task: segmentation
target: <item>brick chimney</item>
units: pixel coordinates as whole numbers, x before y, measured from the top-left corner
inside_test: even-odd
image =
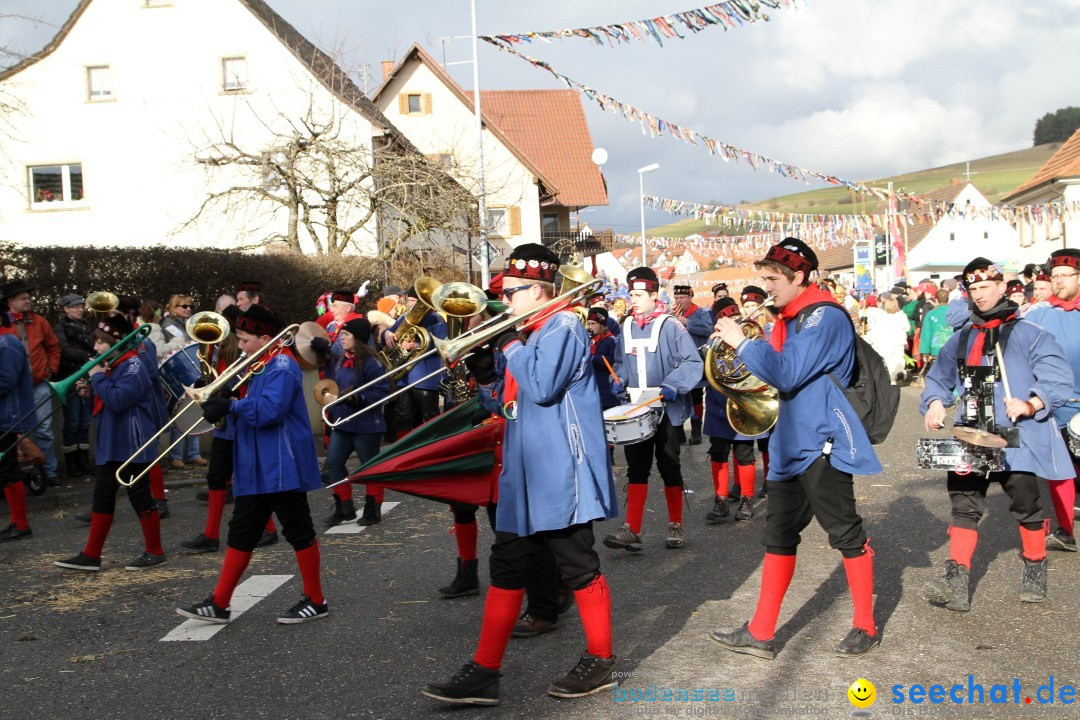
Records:
[[[381,60],[382,78],[384,82],[390,75],[394,69],[395,63],[393,60]]]

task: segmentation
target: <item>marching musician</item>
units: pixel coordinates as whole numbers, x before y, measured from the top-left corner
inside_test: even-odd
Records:
[[[710,639],[732,651],[769,659],[775,658],[775,629],[783,599],[792,578],[802,531],[815,517],[829,535],[830,545],[841,553],[854,606],[853,628],[835,649],[839,656],[865,655],[880,643],[873,615],[873,563],[862,521],[856,509],[852,474],[875,474],[882,470],[861,422],[832,375],[846,388],[855,370],[854,329],[845,309],[829,293],[811,284],[810,276],[818,267],[816,253],[801,240],[788,238],[770,248],[764,259],[755,262],[780,314],[768,340],[747,340],[734,318],[720,318],[717,323],[719,337],[736,350],[738,358],[754,376],[779,390],[779,415],[771,444],[773,459],[769,472],[769,501],[763,543],[766,547],[760,593],[753,619],[733,632],[711,632]]]
[[[218,624],[228,623],[232,616],[228,609],[233,594],[272,513],[277,516],[287,541],[293,546],[305,593],[300,601],[276,619],[282,624],[296,624],[327,617],[329,607],[323,595],[320,573],[320,554],[306,494],[321,487],[319,467],[303,394],[302,371],[289,349],[281,343],[266,350],[258,360],[262,370],[253,370],[244,399],[215,396],[202,403],[203,417],[213,425],[222,420],[236,425],[233,452],[234,511],[230,520],[226,553],[216,588],[206,600],[186,608],[177,608],[178,615]],[[283,321],[261,305],[252,305],[236,319],[239,349],[249,357],[263,349],[285,326]]]
[[[503,655],[520,612],[529,562],[539,545],[546,545],[555,556],[562,582],[573,590],[586,635],[587,651],[570,673],[550,686],[548,693],[556,697],[580,697],[612,687],[611,599],[593,544],[592,522],[617,515],[614,482],[608,458],[595,376],[588,365],[589,345],[584,327],[565,301],[528,320],[523,328],[505,331],[489,345],[498,350],[498,365],[491,349],[477,349],[465,361],[480,386],[481,403],[490,410],[506,414],[503,467],[500,477],[495,539],[490,558],[490,578],[477,653],[447,682],[427,685],[422,694],[447,702],[492,705],[499,703],[499,678]],[[555,296],[554,281],[560,261],[549,249],[533,242],[515,247],[507,262],[502,293],[512,312],[519,315],[540,307]]]
[[[593,371],[596,377],[601,403],[601,409],[606,410],[619,405],[619,399],[611,392],[610,383],[606,381],[610,374],[608,367],[614,365],[618,340],[610,331],[608,325],[609,316],[607,310],[600,306],[589,307],[588,314],[587,327],[590,338],[590,354]]]
[[[142,473],[158,454],[155,446],[148,447],[136,453],[158,429],[158,411],[154,404],[152,383],[146,365],[147,361],[136,346],[112,359],[106,368],[96,364],[89,372],[95,398],[92,412],[96,419],[95,458],[98,465],[103,467],[96,476],[88,538],[83,551],[71,558],[53,563],[58,567],[87,571],[100,571],[101,554],[114,518],[118,484],[114,475],[121,465],[130,459],[131,463],[125,471],[127,480]],[[151,493],[149,476],[145,475],[127,489],[129,500],[139,519],[145,543],[145,550],[141,556],[126,565],[125,569],[135,571],[157,567],[167,562],[160,536],[160,514]],[[100,355],[136,329],[123,314],[115,312],[98,322],[94,335],[94,351]]]
[[[1048,260],[1049,274],[1043,265],[1035,269],[1034,298],[1041,299],[1024,318],[1044,328],[1062,347],[1073,374],[1074,387],[1070,397],[1080,398],[1080,250],[1069,248],[1053,252]],[[1045,539],[1047,549],[1077,552],[1077,547],[1074,532],[1074,508],[1076,497],[1076,480],[1049,480],[1048,484],[1058,528]],[[1054,409],[1052,413],[1063,438],[1067,438],[1069,421],[1080,411],[1080,403],[1070,401]],[[1042,298],[1044,279],[1048,277],[1053,287],[1053,294],[1047,298]],[[1075,468],[1080,459],[1071,444],[1067,444]]]
[[[742,313],[743,317],[754,317],[755,322],[763,328],[763,336],[766,340],[770,338],[775,322],[772,314],[768,308],[758,310],[768,297],[763,289],[754,285],[746,285],[740,295]],[[767,494],[767,480],[770,462],[769,445],[772,431],[756,438],[757,447],[762,459],[762,482],[758,497],[764,498]]]
[[[31,412],[35,405],[29,357],[25,348],[14,334],[0,331],[0,453],[0,483],[9,507],[10,522],[6,528],[0,532],[0,543],[25,539],[32,536],[26,509],[26,491],[17,457],[16,442],[19,436],[29,432],[34,426],[36,418]],[[0,330],[9,330],[13,324],[8,311],[7,301],[3,298],[0,302]]]
[[[624,446],[628,469],[628,496],[625,522],[621,528],[604,539],[605,546],[635,552],[641,550],[641,529],[650,473],[655,455],[657,468],[663,482],[668,515],[668,525],[665,546],[670,549],[683,547],[683,480],[680,462],[680,440],[676,431],[691,414],[690,392],[701,381],[704,365],[696,346],[683,325],[673,320],[658,299],[659,283],[655,272],[650,268],[640,267],[628,272],[627,281],[633,314],[625,320],[616,352],[615,372],[619,380],[611,380],[613,392],[620,394],[629,387],[631,401],[637,404],[652,397],[662,400],[664,413],[654,434],[645,440]]]
[[[674,303],[671,314],[688,332],[695,346],[699,348],[706,344],[713,329],[714,319],[708,309],[700,307],[693,302],[693,291],[691,285],[674,285],[673,290]],[[704,412],[704,391],[706,383],[704,376],[692,390],[690,394],[693,413],[690,419],[691,428],[690,445],[699,445],[702,441],[702,428]]]
[[[980,381],[974,367],[994,368],[994,426],[1019,428],[1019,447],[1004,448],[1004,470],[983,475],[948,472],[947,487],[953,515],[949,529],[949,556],[943,577],[928,580],[923,587],[932,604],[958,611],[970,610],[969,573],[978,538],[978,526],[986,512],[986,494],[991,482],[999,483],[1011,500],[1010,511],[1020,530],[1023,566],[1020,599],[1025,602],[1043,602],[1047,594],[1046,540],[1036,475],[1052,481],[1071,479],[1075,475],[1070,456],[1050,412],[1064,405],[1072,395],[1074,376],[1060,346],[1044,328],[1016,316],[1017,304],[1005,297],[1006,286],[1001,268],[981,256],[971,261],[964,270],[964,281],[972,302],[970,322],[948,339],[927,376],[921,404],[927,431],[945,426],[945,402],[951,402],[956,388]],[[998,356],[1004,358],[1004,368],[999,365]]]
[[[595,293],[589,297],[587,304],[588,308],[602,308],[608,316],[605,324],[608,331],[613,337],[618,337],[621,331],[618,321],[608,313],[608,304],[607,299],[604,293]]]

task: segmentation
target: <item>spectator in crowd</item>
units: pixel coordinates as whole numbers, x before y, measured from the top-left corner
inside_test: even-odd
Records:
[[[266,306],[266,297],[262,289],[262,283],[253,281],[239,283],[236,295],[236,303],[242,312],[246,312],[252,305],[256,304]]]
[[[905,375],[905,348],[908,336],[909,322],[901,310],[897,298],[890,293],[885,293],[879,299],[879,312],[867,314],[868,323],[865,339],[883,359],[894,384]]]
[[[167,348],[178,343],[181,348],[193,341],[187,334],[185,325],[193,312],[192,298],[187,295],[175,294],[170,297],[166,307],[166,315],[161,324],[162,333],[165,339]],[[182,469],[188,464],[203,466],[209,464],[201,456],[199,446],[200,436],[191,434],[186,437],[169,452],[169,466],[174,469]],[[176,442],[182,431],[178,423],[170,427],[169,442]],[[166,356],[159,355],[159,361],[164,361]]]
[[[67,379],[94,355],[93,342],[93,329],[84,317],[86,309],[84,298],[76,294],[69,294],[60,299],[61,316],[53,328],[60,345],[61,357],[56,381]],[[92,406],[88,380],[79,380],[76,392],[71,393],[65,404],[62,434],[62,448],[65,458],[67,477],[78,478],[93,474],[89,459],[89,433]]]
[[[217,300],[215,304],[215,312],[221,314],[226,307],[237,304],[236,300],[232,295],[226,294],[222,294]]]
[[[933,300],[934,306],[925,314],[920,334],[920,346],[918,350],[922,358],[920,378],[924,378],[938,355],[942,346],[953,333],[953,328],[947,323],[948,306],[950,293],[948,289],[942,288],[937,291]]]

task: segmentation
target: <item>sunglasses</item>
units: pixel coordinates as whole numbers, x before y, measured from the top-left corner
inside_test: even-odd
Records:
[[[190,304],[181,304],[176,307],[186,309],[191,309],[192,305]]]
[[[508,300],[512,299],[513,295],[521,291],[535,286],[535,284],[529,284],[525,285],[509,288],[504,288],[502,292],[502,296]]]

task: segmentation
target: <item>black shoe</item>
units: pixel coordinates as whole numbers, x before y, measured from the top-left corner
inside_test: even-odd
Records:
[[[1048,589],[1048,579],[1047,574],[1048,562],[1045,557],[1038,561],[1031,561],[1021,556],[1024,566],[1019,596],[1022,602],[1040,603],[1045,601]]]
[[[687,444],[693,446],[702,444],[702,436],[700,433],[694,434],[692,433]]]
[[[730,489],[726,499],[730,504],[737,505],[740,499],[740,495],[738,489]]]
[[[66,560],[56,561],[53,564],[58,567],[69,569],[88,571],[101,571],[101,558],[91,558],[80,552],[79,554]]]
[[[262,547],[272,545],[277,543],[279,539],[279,535],[276,531],[272,532],[268,532],[264,530],[259,540],[256,545],[256,547]]]
[[[145,552],[137,558],[126,565],[124,570],[133,571],[139,571],[153,568],[161,565],[166,564],[167,560],[165,554],[156,555],[148,552]]]
[[[162,520],[167,519],[170,515],[168,503],[167,499],[156,499],[155,501],[159,514],[159,518]]]
[[[1059,527],[1058,529],[1046,537],[1045,546],[1047,550],[1058,550],[1072,552],[1077,552],[1077,545],[1075,537],[1067,533],[1064,529]]]
[[[205,622],[219,624],[226,624],[230,622],[231,618],[231,612],[216,606],[213,601],[213,595],[202,602],[186,608],[176,608],[176,613],[185,617]]]
[[[750,632],[747,623],[738,629],[728,633],[714,631],[709,634],[709,639],[732,651],[765,659],[773,660],[776,655],[774,639],[762,641],[755,638]]]
[[[91,476],[95,475],[95,468],[89,459],[89,449],[78,449],[75,458],[79,465],[81,472],[86,476]]]
[[[207,538],[202,532],[192,539],[180,542],[182,547],[194,553],[198,553],[217,552],[220,547],[220,540],[217,538]]]
[[[457,571],[455,577],[449,585],[438,589],[439,594],[447,598],[453,598],[479,594],[478,569],[478,559],[464,561],[459,557],[457,561]]]
[[[357,520],[357,524],[361,526],[370,526],[381,522],[381,504],[377,502],[373,496],[367,495],[365,498],[365,503],[361,517]]]
[[[713,509],[707,513],[705,517],[707,521],[714,523],[722,522],[731,518],[731,512],[725,499],[721,497],[716,497]]]
[[[851,657],[863,655],[868,653],[880,644],[880,631],[873,635],[869,635],[863,628],[852,628],[846,637],[840,642],[836,648],[836,655],[842,657]]]
[[[500,672],[483,667],[470,660],[448,681],[444,683],[428,684],[420,693],[426,696],[444,702],[493,706],[499,704],[499,684]]]
[[[561,615],[565,614],[573,604],[575,600],[574,592],[565,586],[560,586],[560,596],[558,613]]]
[[[512,637],[517,638],[532,638],[558,629],[557,619],[552,621],[540,619],[535,617],[526,611],[515,625],[512,631]]]
[[[924,593],[931,604],[960,612],[966,612],[970,610],[969,584],[969,569],[959,565],[953,560],[946,561],[944,577],[938,578],[931,578],[924,583]]]
[[[75,479],[85,477],[86,473],[82,469],[77,457],[79,450],[73,450],[64,453],[66,470],[66,476]]]
[[[767,485],[767,481],[763,481],[761,488],[758,493],[758,498],[763,499],[767,497],[768,488]]]
[[[578,698],[604,691],[613,687],[617,684],[612,677],[612,671],[617,660],[614,656],[606,659],[587,653],[582,655],[577,664],[566,676],[550,685],[548,689],[548,694],[554,697],[565,698]]]
[[[277,618],[278,624],[298,624],[314,620],[325,618],[328,614],[328,605],[325,601],[321,604],[314,603],[307,596],[303,596],[300,602],[291,607],[287,612]]]
[[[752,519],[754,515],[751,498],[747,496],[741,496],[738,509],[735,514],[735,521],[748,521]]]
[[[343,501],[334,495],[334,509],[332,513],[324,519],[324,525],[328,527],[335,526],[343,522],[353,521],[357,519],[357,513],[352,499]]]
[[[57,476],[46,477],[46,485],[50,487],[61,487],[61,482]]]
[[[28,527],[22,530],[18,529],[14,523],[10,523],[3,531],[0,531],[0,543],[15,541],[32,537],[32,530]]]
[[[92,510],[87,511],[82,513],[77,513],[73,515],[74,519],[79,522],[87,524],[91,523],[92,517]]]

